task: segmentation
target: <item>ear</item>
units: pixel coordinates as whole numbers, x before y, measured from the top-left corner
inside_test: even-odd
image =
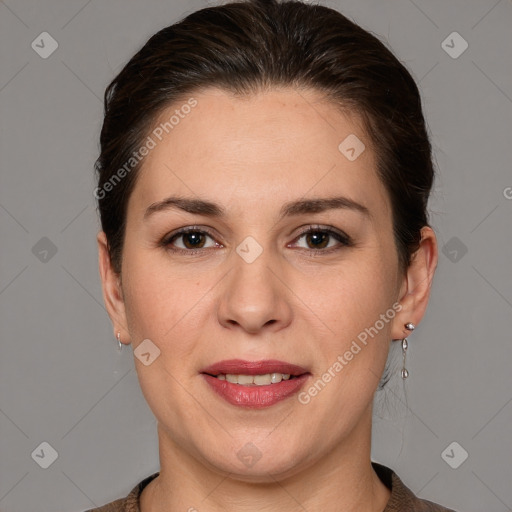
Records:
[[[97,234],[98,250],[99,268],[102,284],[103,297],[106,308],[114,328],[114,337],[118,338],[116,333],[120,332],[120,338],[123,343],[129,344],[129,334],[127,328],[125,307],[121,283],[121,276],[115,272],[111,264],[107,241],[105,233],[102,231]]]
[[[436,236],[432,228],[426,226],[421,229],[421,240],[419,248],[412,257],[411,263],[402,279],[402,282],[399,294],[398,301],[402,307],[393,320],[392,335],[392,339],[402,339],[411,333],[403,326],[410,321],[416,326],[419,324],[425,313],[430,295],[430,291],[438,260],[438,252]]]

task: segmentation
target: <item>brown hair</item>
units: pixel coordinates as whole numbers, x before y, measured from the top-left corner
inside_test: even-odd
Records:
[[[316,89],[340,108],[360,115],[376,156],[378,174],[391,200],[395,242],[402,271],[407,268],[421,238],[420,228],[428,224],[427,203],[434,176],[430,144],[417,85],[407,70],[381,41],[335,10],[324,6],[303,3],[296,0],[246,0],[201,9],[154,34],[106,88],[104,99],[104,120],[100,139],[102,152],[94,165],[99,178],[96,191],[102,227],[107,237],[113,269],[120,275],[128,200],[135,184],[140,162],[133,159],[164,109],[205,87],[216,86],[238,95],[249,94],[276,86]],[[132,169],[125,166],[130,160]]]

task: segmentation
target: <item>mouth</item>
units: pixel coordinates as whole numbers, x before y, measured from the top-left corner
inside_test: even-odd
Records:
[[[301,366],[275,360],[255,361],[255,362],[240,360],[226,360],[207,367],[200,372],[213,391],[233,405],[254,408],[261,408],[270,406],[295,394],[304,385],[311,373]]]

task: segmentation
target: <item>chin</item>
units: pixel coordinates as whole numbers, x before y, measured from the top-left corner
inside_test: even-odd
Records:
[[[218,472],[224,473],[234,480],[251,483],[275,483],[276,480],[281,480],[291,477],[300,472],[303,468],[297,466],[297,454],[291,451],[288,453],[284,453],[275,447],[268,448],[264,450],[258,450],[253,443],[247,442],[245,446],[235,452],[235,456],[226,460],[225,456],[220,458],[208,458],[208,466]],[[275,454],[279,454],[278,458]]]

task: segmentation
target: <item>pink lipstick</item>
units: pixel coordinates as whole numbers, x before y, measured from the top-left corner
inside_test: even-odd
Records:
[[[278,360],[248,361],[236,359],[221,361],[203,369],[201,373],[212,390],[231,404],[248,408],[258,409],[268,407],[297,393],[303,386],[311,374],[305,368]]]

